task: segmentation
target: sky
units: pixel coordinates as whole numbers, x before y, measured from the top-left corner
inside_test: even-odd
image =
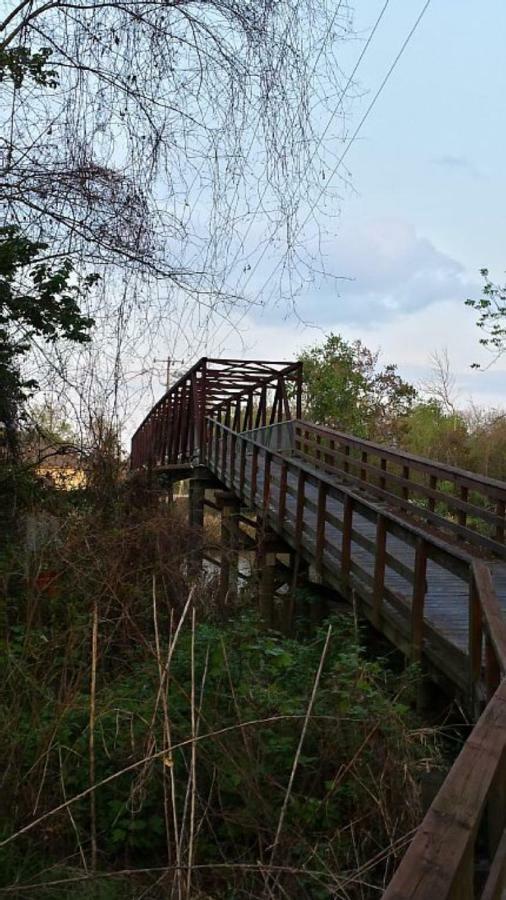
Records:
[[[322,341],[328,331],[339,332],[349,339],[359,338],[373,350],[381,348],[383,361],[397,363],[401,374],[416,383],[428,376],[431,353],[446,347],[456,379],[459,404],[505,406],[506,358],[481,372],[469,368],[475,360],[488,365],[492,357],[479,347],[474,313],[464,305],[465,298],[480,296],[480,269],[487,266],[494,280],[506,281],[505,213],[506,75],[504,44],[506,33],[506,3],[494,0],[481,4],[467,0],[432,0],[420,25],[347,156],[342,173],[349,172],[352,188],[343,193],[337,226],[324,247],[330,270],[344,277],[340,280],[317,278],[298,300],[298,314],[308,327],[279,307],[252,312],[241,321],[241,333],[227,333],[222,354],[289,359],[302,348]],[[357,74],[364,95],[353,101],[345,126],[351,135],[424,4],[419,0],[392,0]],[[385,0],[355,0],[354,30],[365,40]],[[349,72],[362,47],[360,40],[343,44],[343,66]]]

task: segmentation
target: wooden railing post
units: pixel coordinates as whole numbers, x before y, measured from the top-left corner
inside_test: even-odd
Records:
[[[345,459],[343,466],[345,472],[349,474],[349,468],[350,468],[348,459]],[[345,456],[348,457],[350,456],[350,446],[347,444],[344,449]]]
[[[226,478],[226,468],[227,456],[228,442],[229,432],[224,428],[222,432],[222,443],[221,466],[221,477],[224,482]]]
[[[409,481],[410,475],[410,468],[408,465],[404,465],[402,469],[402,476],[404,480]],[[404,501],[409,502],[409,485],[403,485],[402,490],[402,496]]]
[[[236,479],[235,476],[235,462],[237,439],[237,435],[233,432],[231,436],[230,447],[230,486],[234,488]]]
[[[435,475],[430,475],[429,480],[429,486],[431,490],[437,490],[438,480]],[[428,503],[428,507],[429,511],[434,512],[435,510],[435,498],[429,496]]]
[[[215,422],[213,418],[207,423],[206,442],[206,457],[204,461],[208,464],[211,460],[214,435]]]
[[[341,571],[344,578],[348,578],[351,567],[351,551],[352,533],[353,511],[353,500],[351,496],[346,495],[344,500],[343,519],[342,541],[341,550]]]
[[[376,532],[376,545],[374,574],[372,604],[372,620],[373,624],[376,628],[380,627],[382,611],[382,605],[385,582],[386,552],[386,543],[387,533],[386,520],[384,516],[379,514],[377,519]]]
[[[496,515],[502,519],[502,523],[496,525],[495,534],[495,539],[501,542],[504,542],[505,534],[505,526],[504,522],[505,516],[505,510],[506,506],[505,501],[499,500],[496,505]]]
[[[474,842],[470,842],[462,859],[454,882],[453,889],[447,900],[474,900],[475,896],[474,887]]]
[[[303,468],[299,469],[297,489],[296,506],[295,535],[295,548],[298,553],[301,547],[304,519],[305,482],[306,478],[306,474]]]
[[[214,463],[217,469],[218,467],[219,445],[221,429],[218,422],[215,420],[216,423],[215,428],[215,434],[214,457]]]
[[[239,487],[239,493],[241,497],[243,497],[245,488],[246,461],[246,441],[243,437],[241,440],[240,459]]]
[[[320,481],[318,487],[316,530],[315,565],[318,574],[322,575],[325,538],[326,495],[326,482]]]
[[[466,526],[467,522],[467,514],[465,510],[459,510],[458,513],[457,518],[459,525]],[[461,486],[459,491],[460,499],[464,502],[468,503],[468,490],[467,486]]]
[[[259,449],[258,445],[254,444],[252,452],[251,479],[251,492],[250,496],[251,506],[254,507],[256,498],[257,487],[258,457]]]
[[[500,668],[490,634],[487,627],[485,634],[485,676],[487,696],[487,700],[490,700],[495,692],[501,680],[501,673]]]
[[[283,528],[286,509],[287,481],[288,477],[288,463],[283,459],[281,463],[278,508],[278,526],[280,530]]]
[[[362,466],[360,470],[360,477],[362,481],[367,482],[368,478],[368,474],[366,466],[368,461],[368,453],[362,450],[361,457]]]
[[[269,506],[271,483],[271,467],[272,453],[266,449],[264,452],[264,474],[263,497],[263,513],[264,517],[267,515]]]
[[[494,780],[489,796],[487,807],[487,826],[488,852],[490,861],[493,860],[503,836],[506,825],[506,751],[503,752],[497,768]],[[497,893],[498,900],[503,897],[504,884],[503,880],[502,889]]]
[[[421,660],[423,644],[423,629],[424,603],[426,591],[427,547],[425,538],[418,538],[416,542],[414,576],[414,581],[411,612],[411,646],[412,660],[417,663]]]

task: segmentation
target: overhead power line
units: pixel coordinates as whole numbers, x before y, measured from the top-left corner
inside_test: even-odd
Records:
[[[384,4],[365,43],[340,95],[337,103],[332,112],[316,145],[310,158],[309,165],[312,164],[332,124],[342,107],[346,98],[347,93],[366,54],[387,9],[391,0],[385,0]],[[261,255],[250,272],[246,281],[242,287],[238,288],[237,293],[244,291],[251,279],[256,269],[262,260],[267,250],[266,244]],[[255,211],[254,216],[258,212],[265,193],[265,190],[259,205]],[[313,209],[319,201],[323,192],[323,189],[313,207]]]
[[[323,194],[328,188],[330,183],[335,176],[384,90],[406,49],[418,28],[430,5],[433,0],[426,0],[414,23],[400,47],[386,73],[344,149],[336,164],[328,177],[317,198],[309,210],[303,221],[295,233],[293,239],[294,244],[302,230],[310,219]],[[250,272],[247,280],[241,289],[244,290],[260,264],[267,250],[267,244],[259,258]],[[276,265],[265,281],[259,292],[261,294],[283,264],[283,258]],[[377,22],[369,38],[369,42],[386,8],[386,3],[381,12]],[[348,86],[365,53],[367,44],[349,80]],[[236,325],[237,326],[247,313],[247,310]],[[226,340],[231,332],[229,331],[224,340]],[[335,112],[331,118],[335,118]]]

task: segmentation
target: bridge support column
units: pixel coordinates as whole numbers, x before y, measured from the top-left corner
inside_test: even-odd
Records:
[[[173,503],[174,499],[174,484],[172,480],[167,480],[162,483],[162,492],[161,497],[162,501],[165,505],[169,506]]]
[[[274,627],[275,611],[274,604],[276,553],[266,552],[262,550],[257,555],[256,563],[258,568],[258,603],[260,614],[265,623],[269,627]]]
[[[220,491],[216,496],[216,502],[221,511],[221,551],[219,597],[220,605],[224,605],[237,597],[240,535],[239,526],[240,502],[235,495]]]
[[[275,627],[275,604],[274,600],[275,586],[276,552],[283,550],[283,545],[279,538],[266,524],[262,519],[258,518],[256,530],[255,572],[256,578],[258,609],[262,618],[268,627]]]
[[[192,531],[192,540],[193,546],[189,558],[189,571],[194,574],[200,574],[203,562],[203,541],[205,486],[205,480],[197,477],[189,479],[189,524]]]
[[[292,551],[290,554],[290,580],[288,584],[288,590],[283,596],[281,615],[280,628],[286,635],[293,634],[297,603],[297,590],[302,587],[308,584],[309,578],[309,567],[306,561],[297,553]]]

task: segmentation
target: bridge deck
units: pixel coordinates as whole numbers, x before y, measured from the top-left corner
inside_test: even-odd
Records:
[[[229,488],[241,494],[244,502],[269,520],[269,524],[295,549],[297,542],[296,532],[299,471],[305,472],[303,504],[304,512],[299,550],[309,563],[314,563],[317,552],[317,516],[319,483],[323,478],[349,493],[349,488],[334,474],[325,473],[305,461],[292,456],[286,478],[286,495],[283,520],[281,527],[277,515],[281,500],[281,471],[283,464],[281,455],[273,455],[270,464],[268,504],[264,506],[265,492],[264,468],[258,464],[252,495],[252,473],[253,461],[251,449],[246,453],[241,490],[241,461],[237,454],[233,460],[229,451],[223,467],[223,445],[220,440],[207,460],[209,468]],[[469,698],[469,581],[467,569],[459,574],[428,558],[425,576],[426,588],[423,613],[424,623],[423,654],[433,673],[458,690],[466,702]],[[386,539],[387,564],[385,568],[381,626],[401,649],[408,651],[411,639],[411,611],[416,549],[395,534],[388,533]],[[371,595],[376,565],[376,522],[356,509],[354,514],[350,548],[351,558],[350,583],[362,602],[362,610],[372,619]],[[350,593],[342,583],[342,550],[344,511],[344,499],[329,495],[327,499],[321,571],[324,579],[345,594]],[[497,561],[490,563],[495,588],[502,608],[506,614],[506,564]],[[362,491],[356,495],[379,512],[388,510],[388,505]],[[262,429],[253,435],[259,444],[262,440]],[[266,446],[259,454],[269,450]],[[462,553],[459,547],[454,552]]]

